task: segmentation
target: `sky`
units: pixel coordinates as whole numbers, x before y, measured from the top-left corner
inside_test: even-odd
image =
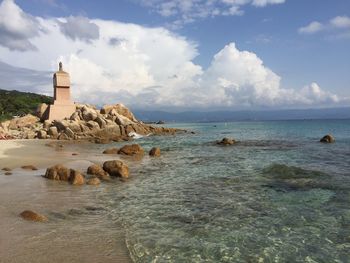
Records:
[[[59,61],[63,61],[63,68],[71,74],[73,100],[80,102],[100,105],[123,103],[135,109],[179,111],[186,110],[222,110],[320,108],[350,106],[350,0],[344,0],[131,0],[74,0],[0,0],[0,88],[33,92],[52,95],[52,74],[57,70]]]

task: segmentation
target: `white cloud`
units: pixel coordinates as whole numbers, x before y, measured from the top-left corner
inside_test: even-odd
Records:
[[[137,3],[140,3],[160,15],[169,19],[173,18],[175,19],[172,23],[172,27],[176,28],[180,27],[184,24],[190,23],[200,19],[217,16],[233,16],[242,15],[245,13],[241,8],[245,5],[252,5],[256,7],[264,7],[268,5],[285,3],[287,0],[185,0],[187,1],[179,0],[143,0],[139,1],[131,0]]]
[[[331,18],[330,24],[334,26],[334,27],[341,28],[350,28],[350,18],[346,16],[338,16],[336,17],[332,19]]]
[[[264,65],[263,61],[253,52],[240,51],[233,42],[226,46],[214,56],[209,67],[205,69],[193,62],[198,53],[197,44],[164,28],[150,28],[138,25],[95,19],[84,18],[86,24],[95,24],[99,29],[99,35],[91,41],[78,41],[72,37],[68,37],[60,30],[60,24],[68,22],[70,18],[45,18],[37,17],[38,27],[45,28],[45,34],[39,34],[31,39],[32,44],[38,48],[36,52],[31,51],[23,52],[0,47],[0,60],[10,65],[12,69],[25,68],[29,70],[26,74],[22,74],[23,78],[33,82],[31,91],[45,91],[52,92],[52,83],[48,80],[47,87],[43,86],[43,81],[38,81],[38,73],[57,70],[58,61],[63,61],[64,68],[71,73],[73,98],[77,101],[99,104],[120,102],[139,108],[167,108],[171,107],[186,108],[214,108],[233,107],[237,108],[247,106],[257,107],[262,106],[279,107],[301,105],[318,105],[324,103],[330,104],[341,102],[336,96],[320,89],[315,83],[309,87],[298,90],[281,88],[280,76]],[[16,88],[16,84],[9,81],[9,85],[14,85],[6,88]],[[7,67],[0,67],[0,71],[5,72]],[[47,80],[47,74],[43,75],[43,79]]]
[[[320,23],[316,21],[315,21],[313,22],[312,22],[308,25],[304,27],[299,28],[299,33],[310,34],[312,34],[323,30],[324,28],[324,26]]]
[[[254,6],[263,7],[270,4],[281,4],[285,2],[285,0],[254,0],[252,3]]]
[[[0,45],[4,46],[12,50],[18,50],[22,51],[29,50],[35,50],[35,46],[31,43],[30,39],[38,35],[41,30],[39,25],[35,18],[30,15],[25,13],[15,4],[14,0],[3,0],[0,5]]]
[[[335,39],[347,38],[350,34],[350,17],[346,16],[338,16],[329,20],[328,22],[322,23],[315,21],[304,27],[298,28],[298,32],[302,34],[313,34],[319,32],[324,31],[330,34],[330,38]]]

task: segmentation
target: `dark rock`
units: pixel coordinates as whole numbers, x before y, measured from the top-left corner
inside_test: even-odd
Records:
[[[126,145],[121,148],[118,152],[120,154],[132,156],[133,155],[142,155],[144,154],[144,150],[140,145],[136,144],[131,144],[133,145]]]
[[[150,150],[149,154],[150,156],[155,157],[159,157],[161,155],[161,151],[159,147],[154,147]]]
[[[335,138],[331,135],[325,135],[324,137],[320,139],[320,142],[325,143],[333,143],[335,142]]]
[[[42,222],[47,222],[48,220],[49,219],[45,216],[29,210],[25,210],[19,215],[24,219],[29,221]]]
[[[8,176],[8,175],[12,175],[12,172],[5,172],[4,174]]]
[[[221,141],[217,142],[217,144],[226,146],[227,145],[232,145],[236,143],[237,142],[233,139],[227,138],[223,138]]]
[[[129,176],[129,170],[128,166],[121,161],[119,160],[114,160],[110,161],[106,161],[103,165],[103,168],[109,175],[117,177],[128,178]]]
[[[7,168],[9,167],[5,167],[1,169],[4,171],[11,171],[13,169]]]

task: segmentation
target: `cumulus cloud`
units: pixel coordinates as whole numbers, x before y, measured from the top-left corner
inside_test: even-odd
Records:
[[[155,12],[166,18],[174,18],[172,25],[174,27],[181,27],[181,25],[193,22],[199,19],[203,19],[208,17],[223,16],[231,16],[242,15],[245,13],[241,8],[245,5],[251,5],[257,7],[264,7],[268,5],[284,3],[287,0],[208,0],[185,0],[187,1],[179,0],[143,0],[139,1],[131,0],[137,3],[140,3]]]
[[[91,41],[99,38],[99,27],[95,24],[91,22],[88,18],[80,16],[76,17],[71,16],[64,20],[67,20],[59,23],[62,33],[73,40],[77,40],[76,39],[88,42],[92,42]]]
[[[30,39],[38,35],[41,30],[40,26],[38,22],[35,18],[30,15],[25,13],[15,4],[14,0],[3,0],[0,5],[0,45],[8,48],[12,50],[26,51],[29,50],[36,50],[36,47],[31,43]]]
[[[333,18],[328,21],[323,23],[316,21],[311,22],[309,25],[302,27],[298,29],[298,32],[302,34],[312,34],[323,31],[329,33],[332,37],[333,38],[345,38],[346,36],[350,36],[350,17],[346,16],[338,16]]]
[[[304,27],[299,28],[299,33],[310,34],[312,34],[320,31],[323,30],[324,27],[323,24],[320,23],[316,21],[312,22],[308,25]]]
[[[321,89],[316,83],[300,89],[286,89],[280,86],[281,77],[268,68],[258,56],[252,52],[239,50],[234,43],[228,44],[214,56],[208,68],[204,68],[193,62],[198,53],[197,44],[162,27],[151,28],[129,23],[84,18],[86,24],[95,24],[99,29],[99,37],[88,41],[84,38],[77,41],[78,37],[67,37],[60,27],[60,23],[68,23],[68,18],[45,18],[37,17],[38,27],[44,27],[46,34],[40,34],[32,39],[32,43],[38,48],[38,52],[16,52],[0,46],[0,57],[2,61],[16,70],[23,68],[27,69],[26,75],[19,75],[20,78],[32,81],[31,91],[37,91],[47,93],[52,92],[52,82],[47,79],[47,71],[56,71],[58,62],[63,61],[64,69],[71,74],[73,98],[77,101],[99,104],[122,102],[132,107],[153,109],[160,108],[220,108],[261,107],[259,106],[280,107],[302,105],[336,104],[342,101],[334,95]],[[5,77],[10,74],[0,64],[0,71]],[[37,76],[43,73],[42,80]],[[15,88],[16,84],[9,82]]]

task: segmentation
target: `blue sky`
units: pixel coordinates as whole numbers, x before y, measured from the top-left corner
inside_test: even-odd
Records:
[[[67,1],[43,0],[4,0],[2,4],[3,12],[20,12],[19,18],[23,24],[22,28],[0,19],[0,32],[5,40],[0,41],[0,75],[12,83],[18,83],[6,88],[24,89],[50,94],[50,84],[44,85],[54,68],[55,62],[63,60],[72,75],[73,83],[77,89],[74,93],[76,100],[101,104],[121,101],[129,105],[144,108],[178,109],[201,108],[208,109],[285,108],[347,106],[350,101],[350,0],[212,0],[190,0],[186,1],[174,0]],[[23,74],[23,81],[14,81],[16,68],[30,70],[36,74]],[[103,61],[102,56],[114,57],[115,63],[125,64],[125,68]],[[56,52],[43,51],[49,42],[53,49],[57,44],[65,47]],[[110,49],[102,43],[114,38],[119,45]],[[85,69],[94,72],[87,75],[74,72]],[[95,76],[91,84],[86,81],[87,76]],[[33,33],[24,35],[23,28]],[[157,43],[153,51],[151,43]],[[103,88],[95,87],[103,82]],[[16,36],[15,42],[8,38]]]

